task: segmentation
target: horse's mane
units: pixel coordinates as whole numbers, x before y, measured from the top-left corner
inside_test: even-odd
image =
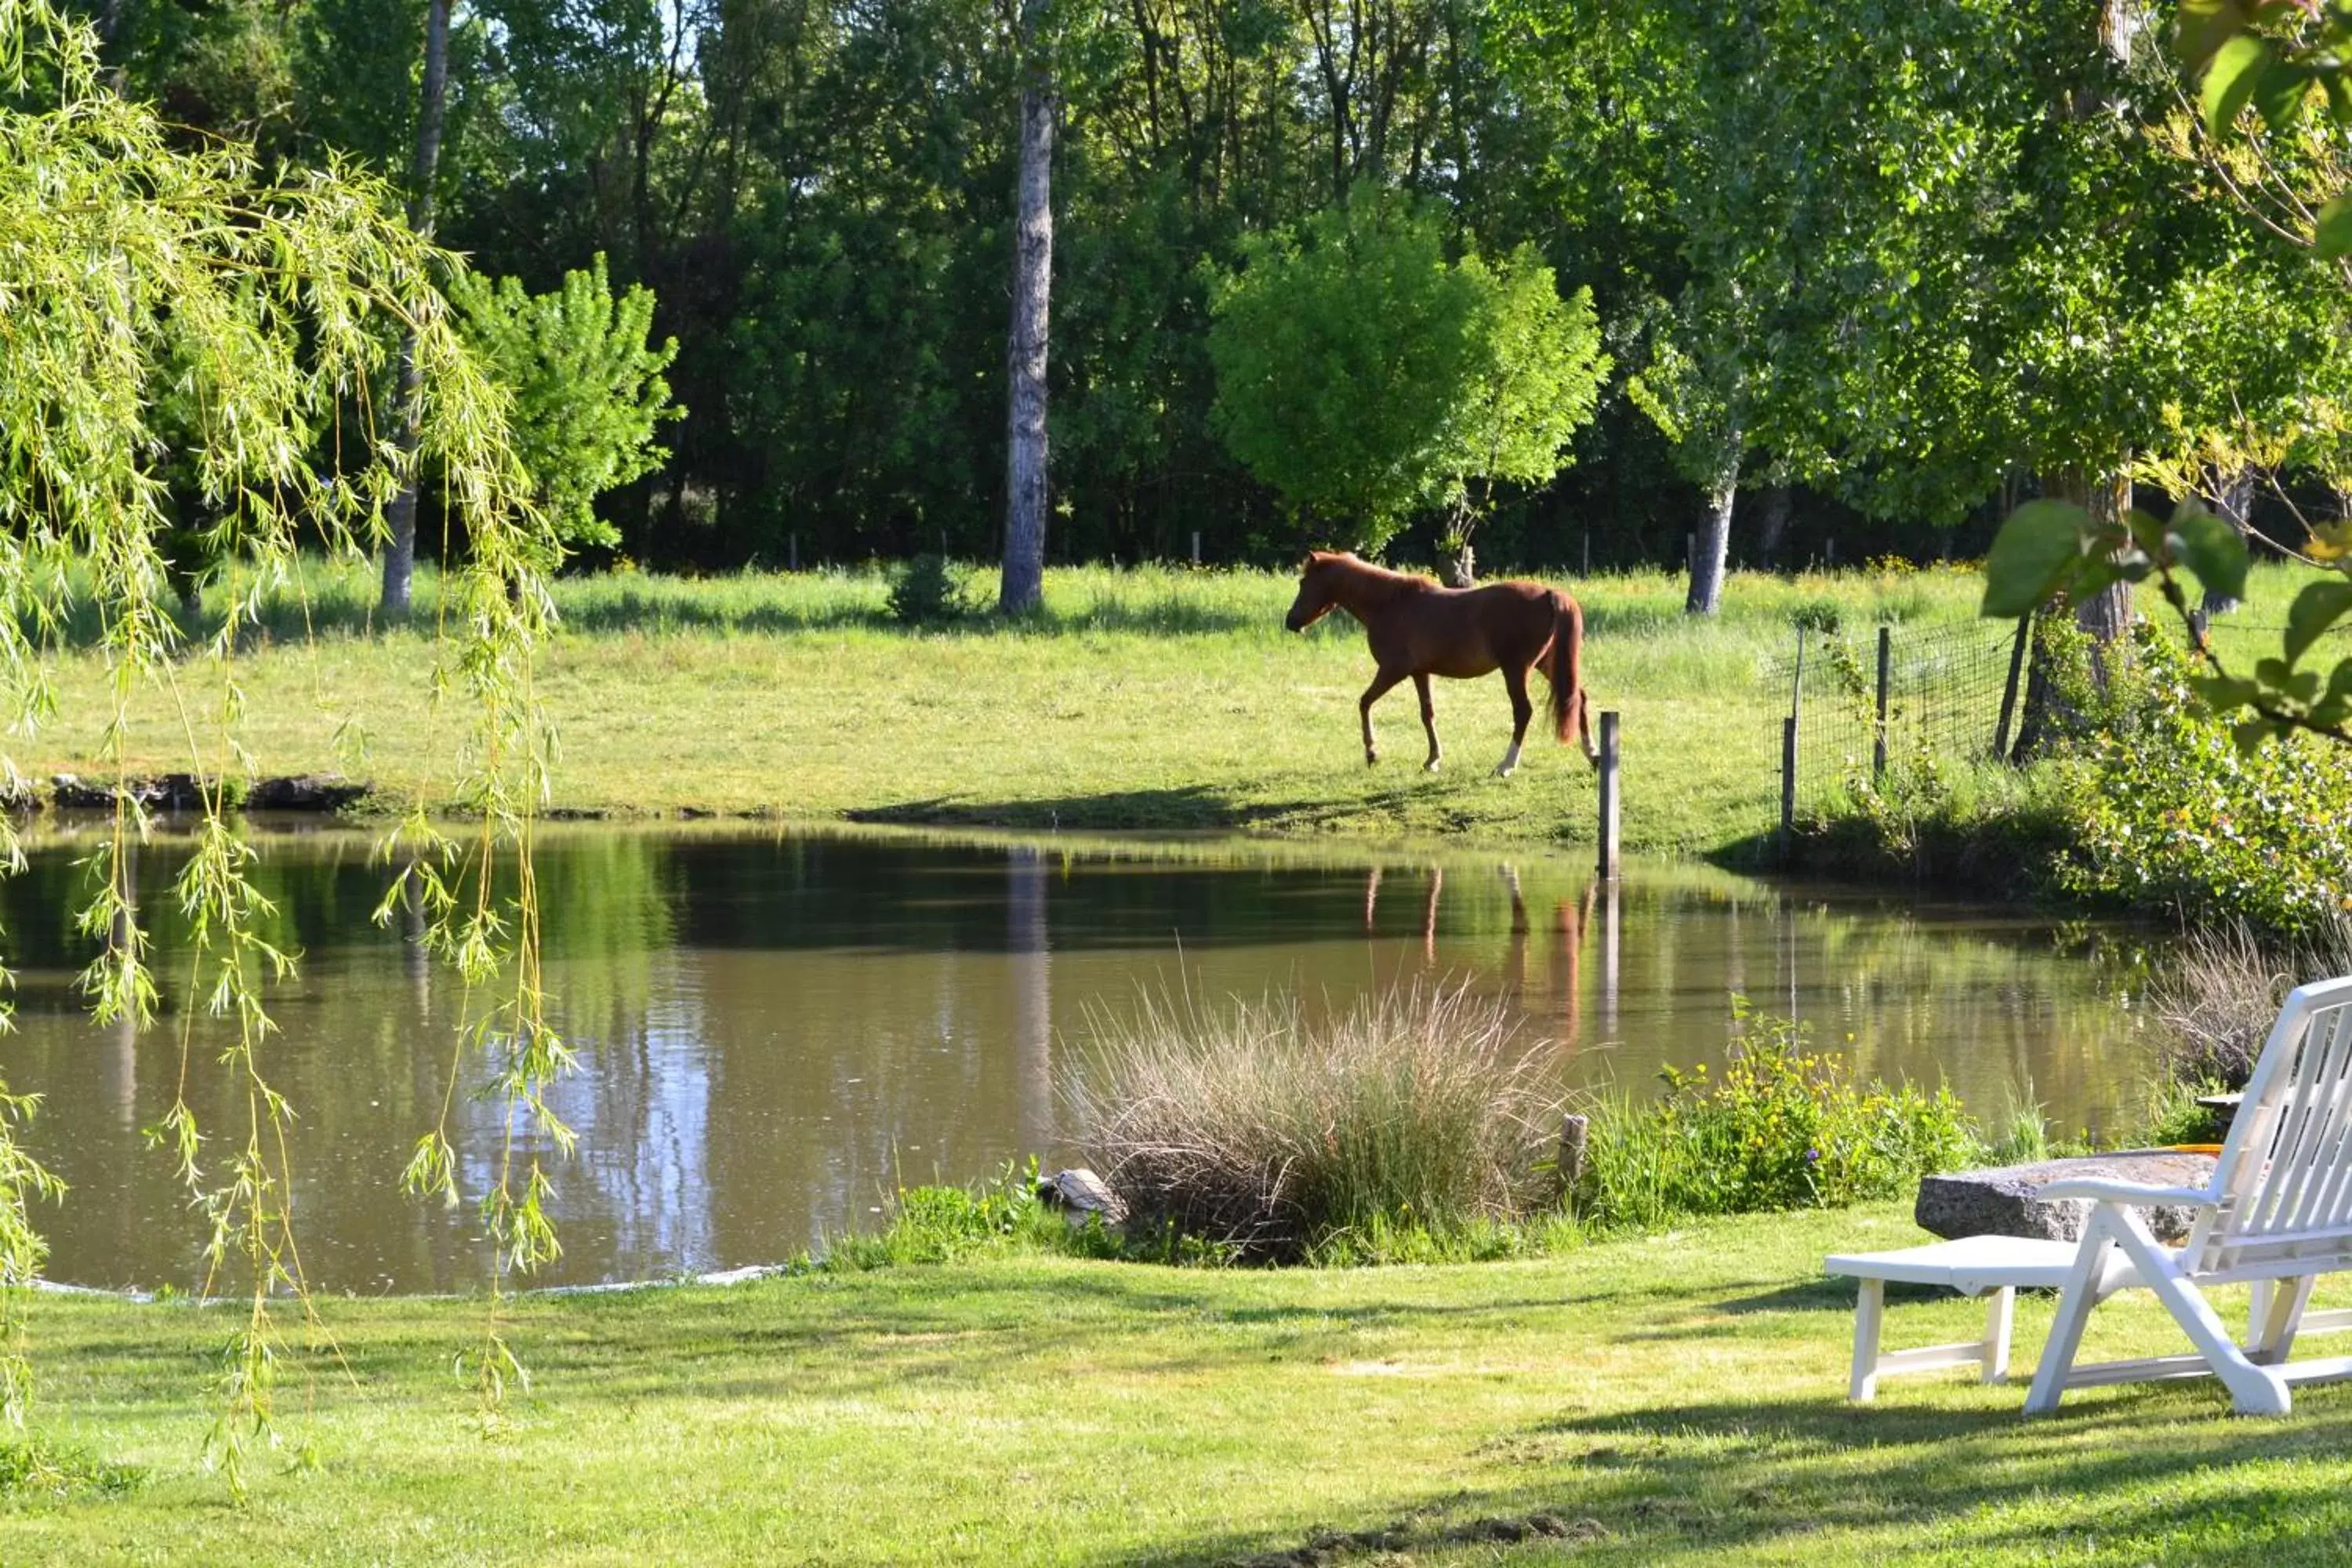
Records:
[[[1316,552],[1309,554],[1312,565],[1335,567],[1358,584],[1357,591],[1370,602],[1384,602],[1409,589],[1437,586],[1433,580],[1424,575],[1397,571],[1366,561],[1349,552]]]

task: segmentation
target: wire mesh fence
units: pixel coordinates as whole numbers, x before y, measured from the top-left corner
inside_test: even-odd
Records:
[[[1793,754],[1783,756],[1783,801],[1801,809],[1885,763],[1902,764],[1923,755],[1952,760],[1990,757],[2010,737],[2000,731],[2012,727],[2022,676],[2017,624],[1977,621],[1917,628],[1887,626],[1858,635],[1815,628],[1794,629],[1789,654],[1768,662],[1762,679],[1774,712],[1794,720]]]

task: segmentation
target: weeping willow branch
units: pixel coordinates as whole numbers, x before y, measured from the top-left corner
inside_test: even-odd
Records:
[[[149,107],[119,99],[100,83],[94,36],[47,0],[0,0],[0,694],[18,734],[34,732],[56,710],[50,670],[70,614],[94,614],[110,708],[102,742],[117,783],[114,828],[91,857],[92,892],[78,920],[100,952],[81,979],[93,1015],[135,1026],[152,1018],[157,996],[132,875],[148,824],[126,785],[131,707],[160,687],[182,712],[190,768],[201,783],[203,826],[174,888],[189,931],[189,1003],[234,1026],[216,1063],[244,1118],[215,1173],[198,1160],[208,1138],[190,1107],[186,1034],[180,1093],[157,1130],[208,1215],[208,1281],[241,1270],[250,1309],[225,1359],[209,1450],[242,1497],[252,1444],[273,1440],[271,1392],[281,1354],[270,1302],[303,1291],[287,1131],[296,1110],[271,1084],[269,993],[297,961],[265,938],[270,909],[251,880],[252,852],[229,815],[227,779],[254,768],[243,744],[235,649],[268,595],[299,590],[299,542],[357,555],[383,543],[387,504],[407,481],[428,475],[466,528],[471,552],[449,577],[434,687],[466,716],[457,798],[478,824],[462,846],[417,815],[385,847],[427,915],[427,940],[490,1005],[465,1026],[507,1108],[505,1141],[480,1203],[494,1245],[488,1345],[511,1368],[494,1306],[508,1279],[556,1256],[548,1176],[535,1153],[518,1159],[517,1126],[560,1152],[572,1140],[545,1097],[571,1058],[545,1022],[530,851],[552,746],[530,683],[532,660],[553,619],[543,581],[559,552],[508,436],[508,398],[463,347],[440,287],[462,264],[411,233],[384,185],[345,166],[264,179],[247,146],[173,135]],[[21,1297],[42,1259],[28,1202],[60,1191],[15,1140],[34,1105],[0,1084],[0,1410],[19,1419],[28,1385]],[[235,565],[223,626],[195,647],[174,615],[163,543],[176,489],[196,497],[207,557]],[[404,337],[422,384],[413,454],[372,416]],[[457,1191],[446,1117],[411,1184]],[[219,700],[197,722],[182,700],[181,670],[205,667]],[[14,836],[0,826],[0,866],[18,863]]]

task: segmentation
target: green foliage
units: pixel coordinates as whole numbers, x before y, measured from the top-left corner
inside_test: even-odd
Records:
[[[663,374],[677,355],[676,342],[648,342],[656,300],[650,289],[634,285],[614,300],[601,253],[589,269],[567,271],[559,289],[530,296],[520,280],[458,274],[449,289],[468,345],[514,397],[509,423],[516,450],[558,535],[567,545],[618,545],[621,534],[594,512],[595,498],[653,471],[670,456],[654,438],[660,426],[681,416]]]
[[[37,1437],[0,1445],[0,1496],[20,1506],[34,1501],[100,1500],[124,1498],[142,1486],[147,1478],[142,1468],[102,1459],[72,1446]]]
[[[1242,270],[1215,283],[1208,349],[1219,386],[1211,423],[1235,456],[1324,533],[1377,550],[1414,513],[1442,507],[1470,512],[1470,483],[1544,484],[1566,465],[1569,437],[1591,417],[1608,361],[1601,354],[1589,289],[1562,300],[1549,268],[1526,247],[1491,266],[1473,253],[1450,263],[1436,212],[1359,186],[1347,202],[1318,215],[1299,229],[1246,242]]]
[[[1924,1173],[1963,1167],[1982,1152],[1979,1131],[1950,1090],[1856,1083],[1841,1057],[1812,1048],[1804,1026],[1752,1011],[1742,998],[1734,1001],[1741,1035],[1723,1072],[1665,1070],[1666,1096],[1653,1103],[1617,1101],[1602,1106],[1590,1134],[1587,1159],[1574,1195],[1577,1215],[1601,1226],[1657,1226],[1681,1216],[1836,1206],[1906,1194]]]
[[[931,626],[968,618],[982,611],[977,598],[971,572],[937,552],[923,552],[910,559],[892,574],[887,602],[888,616],[905,626]]]
[[[2054,891],[2053,868],[2074,841],[2066,794],[2052,770],[2020,770],[2003,763],[1958,761],[1925,750],[1892,752],[1885,775],[1873,776],[1865,761],[1858,759],[1838,794],[1811,819],[1800,818],[1798,861],[1815,872],[2006,897],[2027,897]]]
[[[2233,673],[2217,656],[2191,612],[2179,576],[2184,572],[2218,596],[2234,596],[2246,571],[2243,540],[2190,500],[2178,508],[2168,527],[2141,512],[2102,525],[2071,505],[2043,500],[2021,509],[2005,522],[1988,563],[1985,614],[2014,615],[2068,593],[2079,598],[2112,582],[2157,579],[2168,602],[2182,617],[2206,671],[2180,682],[2218,714],[2239,714],[2234,739],[2247,752],[2301,731],[2352,746],[2352,658],[2324,670],[2299,666],[2317,637],[2352,610],[2352,584],[2312,583],[2291,614],[2281,654]],[[2175,45],[2184,68],[2199,77],[2203,142],[2173,127],[2156,137],[2212,171],[2242,215],[2323,259],[2340,258],[2352,237],[2341,194],[2314,187],[2342,177],[2340,138],[2315,143],[2290,133],[2315,101],[2340,125],[2352,122],[2352,97],[2340,45],[2352,38],[2352,15],[2335,7],[2241,6],[2232,0],[2198,0],[2180,8]],[[2209,416],[2208,425],[2243,426],[2231,458],[2239,467],[2300,457],[2335,475],[2345,419],[2340,279],[2324,273],[2303,285],[2302,297],[2331,310],[2316,360],[2300,351],[2252,363],[2225,356],[2174,364],[2168,378],[2182,400],[2227,398],[2232,419]],[[2242,344],[2284,342],[2303,334],[2281,330],[2265,291],[2232,286],[2259,269],[2224,269],[2219,258],[2209,261],[2207,302]],[[2352,576],[2352,519],[2311,523],[2307,555]],[[2175,481],[2192,469],[2177,462],[2158,475]],[[2249,162],[2240,139],[2257,148]]]
[[[302,1289],[282,1130],[294,1110],[273,1086],[268,988],[290,972],[230,814],[230,777],[248,772],[240,638],[271,593],[299,590],[301,545],[359,557],[377,539],[410,459],[368,424],[359,389],[384,384],[394,341],[407,338],[423,381],[419,455],[435,465],[473,549],[448,583],[449,634],[435,645],[431,680],[457,715],[457,787],[477,824],[462,845],[415,813],[398,840],[431,890],[431,944],[456,961],[478,1002],[461,1037],[499,1061],[495,1080],[517,1115],[560,1143],[562,1131],[539,1092],[561,1061],[561,1042],[544,1028],[532,894],[500,895],[508,858],[528,864],[532,816],[546,794],[546,742],[529,673],[551,615],[539,572],[555,550],[509,438],[506,401],[463,342],[436,281],[463,269],[402,224],[384,188],[342,169],[265,175],[250,143],[187,137],[103,79],[95,37],[44,0],[0,0],[0,300],[37,305],[6,311],[8,352],[0,355],[0,700],[19,736],[51,719],[69,609],[96,621],[105,773],[120,784],[131,773],[127,715],[142,686],[163,687],[180,715],[175,757],[200,783],[204,825],[174,888],[191,952],[185,1009],[228,1016],[236,1035],[208,1085],[183,1032],[176,1094],[155,1126],[204,1219],[207,1264],[249,1302],[223,1360],[211,1447],[233,1495],[244,1495],[254,1441],[274,1442],[270,1393],[281,1350],[271,1302]],[[141,1025],[157,1002],[127,853],[146,826],[140,807],[119,787],[112,825],[92,847],[94,895],[77,919],[100,952],[79,982],[97,1018]],[[226,582],[226,618],[192,658],[170,606],[178,487],[208,520],[200,542]],[[17,1102],[0,1121],[0,1233],[13,1291],[30,1256],[23,1200],[46,1189],[44,1174],[13,1147]],[[545,1233],[509,1225],[492,1214],[498,1280],[547,1254]],[[215,1088],[236,1123],[216,1133],[200,1130],[194,1110]],[[502,1205],[521,1171],[501,1155],[482,1201]],[[13,834],[0,824],[0,861],[16,865]],[[22,1361],[15,1361],[8,1397],[22,1403]]]
[[[2200,1083],[2165,1079],[2152,1088],[2145,1120],[2133,1142],[2150,1147],[2220,1143],[2226,1134],[2226,1126],[2217,1110],[2198,1103],[2199,1096],[2214,1093],[2226,1087],[2217,1083]]]
[[[807,1268],[852,1272],[884,1268],[947,1264],[989,1254],[1039,1253],[1099,1258],[1121,1255],[1121,1241],[1093,1215],[1076,1225],[1038,1197],[1038,1163],[1033,1155],[1024,1164],[1009,1162],[992,1178],[964,1185],[924,1185],[898,1190],[885,1226],[879,1231],[835,1238]]]
[[[2060,765],[2072,845],[2059,870],[2062,886],[2082,896],[2210,925],[2242,921],[2270,935],[2307,938],[2329,931],[2352,902],[2352,777],[2336,748],[2310,736],[2294,737],[2249,750],[2200,701],[2186,658],[2177,645],[2143,624],[2134,637],[2132,658],[2099,683],[2080,633],[2053,624],[2044,635],[2060,707],[2073,715]]]

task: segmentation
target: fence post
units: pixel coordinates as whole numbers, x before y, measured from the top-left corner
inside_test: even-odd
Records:
[[[1798,718],[1794,713],[1784,719],[1781,760],[1780,835],[1784,853],[1792,846],[1797,788],[1798,742]]]
[[[799,558],[797,543],[797,532],[788,535],[788,569],[796,573],[799,569]]]
[[[1193,530],[1191,535],[1191,560],[1193,566],[1200,566],[1202,558],[1201,542],[1201,531]]]
[[[1620,714],[1614,710],[1600,713],[1599,806],[1599,848],[1598,869],[1602,878],[1613,879],[1619,876],[1620,817]]]
[[[1874,731],[1873,753],[1873,779],[1883,778],[1887,763],[1887,727],[1891,678],[1891,627],[1883,624],[1878,629]]]
[[[2005,760],[2008,754],[2011,731],[2030,637],[2032,616],[2020,617],[2012,647],[1993,745],[1992,756],[1995,761]]]

